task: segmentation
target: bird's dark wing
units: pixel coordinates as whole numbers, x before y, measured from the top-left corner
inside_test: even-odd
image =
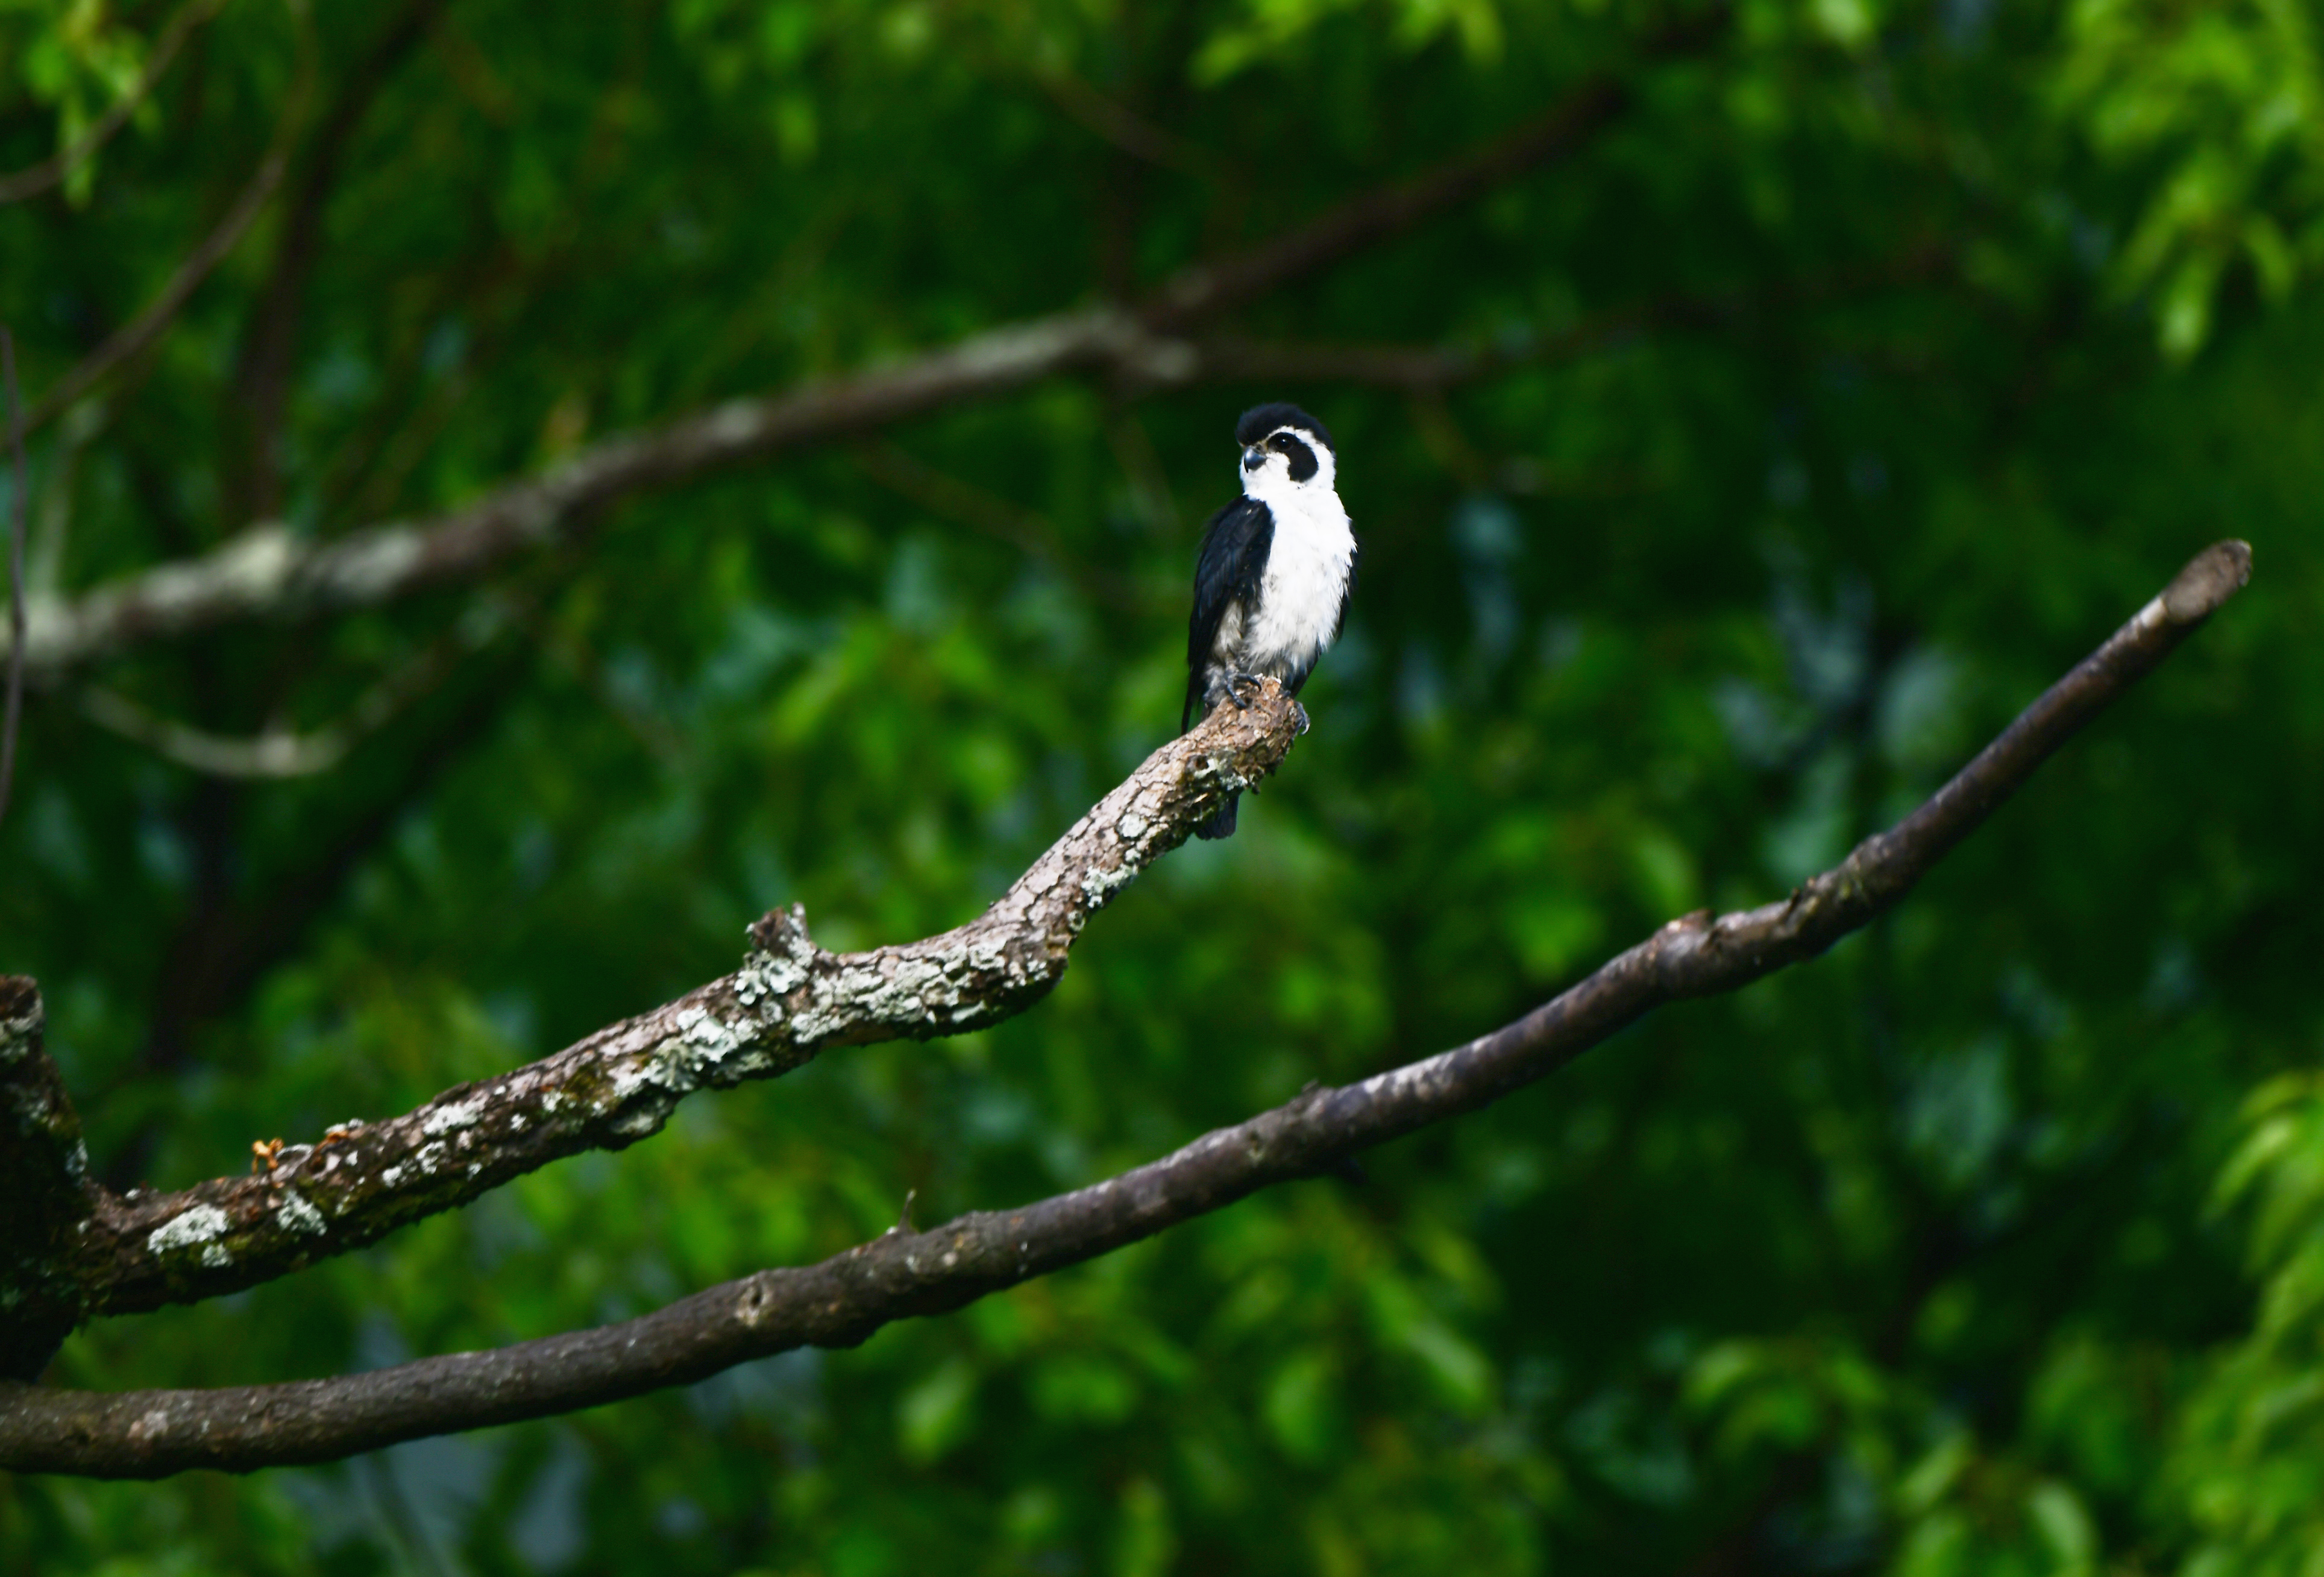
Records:
[[[1272,539],[1274,521],[1267,504],[1245,495],[1222,507],[1209,521],[1198,554],[1188,648],[1189,686],[1182,717],[1182,733],[1189,724],[1204,687],[1204,670],[1228,604],[1240,601],[1247,610],[1256,605]]]

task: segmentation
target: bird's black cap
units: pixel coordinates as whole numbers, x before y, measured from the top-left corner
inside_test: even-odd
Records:
[[[1319,420],[1295,405],[1286,402],[1272,402],[1250,408],[1240,416],[1236,428],[1236,441],[1244,447],[1255,444],[1270,433],[1284,427],[1292,427],[1312,434],[1336,454],[1336,447],[1329,432]]]

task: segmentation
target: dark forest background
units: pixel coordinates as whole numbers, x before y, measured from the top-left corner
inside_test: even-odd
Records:
[[[839,1053],[774,1084],[694,1100],[650,1143],[562,1164],[370,1250],[217,1304],[97,1323],[66,1343],[51,1381],[110,1389],[317,1376],[618,1319],[752,1268],[823,1257],[895,1222],[1005,1205],[1105,1176],[1319,1081],[1354,1078],[1506,1021],[1674,914],[1774,898],[1910,805],[2214,538],[2253,541],[2253,588],[1869,933],[1738,996],[1664,1011],[1539,1089],[1369,1157],[1366,1180],[1303,1183],[962,1313],[571,1418],[403,1446],[338,1466],[125,1486],[0,1477],[0,1567],[44,1574],[911,1572],[2300,1573],[2324,1550],[2324,928],[2315,899],[2324,775],[2324,75],[2313,0],[1745,0],[1726,14],[1607,0],[702,0],[325,5],[200,0],[177,55],[121,133],[51,189],[0,209],[0,303],[35,404],[155,298],[280,147],[283,180],[163,330],[32,435],[30,591],[68,596],[277,520],[308,539],[441,510],[673,414],[900,358],[1038,313],[1118,300],[1490,141],[1607,73],[1627,102],[1570,152],[1208,326],[1270,350],[1272,375],[1154,388],[1093,372],[622,499],[572,542],[383,607],[136,647],[35,690],[0,844],[0,968],[35,975],[102,1174],[175,1187],[527,1059],[733,967],[750,918],[796,899],[833,949],[917,938],[968,918],[1175,725],[1194,541],[1235,484],[1235,412],[1294,398],[1333,426],[1364,558],[1348,632],[1305,694],[1315,724],[1228,842],[1176,852],[1093,923],[1055,997],[992,1032]],[[38,164],[129,94],[174,14],[159,4],[24,0],[0,8],[0,170]],[[220,776],[192,744],[339,730],[344,758],[290,778]],[[1442,353],[1416,378],[1349,352]]]

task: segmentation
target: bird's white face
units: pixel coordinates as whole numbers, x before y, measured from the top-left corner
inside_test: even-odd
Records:
[[[1333,493],[1335,485],[1335,457],[1331,447],[1312,431],[1286,425],[1242,451],[1240,465],[1245,493],[1257,499],[1292,498]]]

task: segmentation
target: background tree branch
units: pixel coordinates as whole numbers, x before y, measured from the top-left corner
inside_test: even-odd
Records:
[[[307,776],[330,770],[446,678],[460,662],[484,650],[531,612],[524,603],[507,605],[489,591],[474,608],[409,659],[372,684],[327,724],[304,731],[277,722],[246,737],[226,736],[164,716],[118,691],[91,683],[78,687],[73,696],[83,715],[99,726],[189,770],[223,778],[264,779]]]
[[[303,540],[276,523],[256,525],[205,556],[154,567],[70,600],[40,599],[30,611],[25,660],[36,681],[51,685],[68,671],[134,646],[247,620],[310,617],[374,604],[484,572],[515,554],[572,538],[618,498],[816,443],[851,437],[915,416],[1010,392],[1054,374],[1094,371],[1135,383],[1182,383],[1201,371],[1201,353],[1175,337],[1194,325],[1393,237],[1504,182],[1572,153],[1620,114],[1628,98],[1610,78],[1592,78],[1529,126],[1420,177],[1357,198],[1248,252],[1185,270],[1141,306],[1065,312],[979,334],[904,363],[768,396],[735,400],[659,427],[604,439],[541,477],[504,486],[434,519],[363,529],[325,544]],[[1653,51],[1657,57],[1708,47],[1723,26],[1723,6],[1674,33]],[[43,419],[95,379],[77,373],[34,413]]]
[[[1568,155],[1622,115],[1631,103],[1628,86],[1611,74],[1592,77],[1536,120],[1495,142],[1411,180],[1388,186],[1352,199],[1318,219],[1231,258],[1186,270],[1158,290],[1139,314],[1148,329],[1171,333],[1241,304],[1459,205],[1522,173]],[[1729,5],[1720,2],[1669,28],[1644,47],[1642,56],[1650,61],[1699,52],[1724,35],[1731,15]]]
[[[923,1233],[903,1227],[816,1266],[767,1271],[698,1293],[640,1319],[481,1352],[442,1356],[340,1379],[213,1390],[95,1394],[0,1385],[0,1467],[120,1477],[157,1477],[198,1466],[233,1471],[328,1460],[404,1439],[569,1411],[706,1377],[736,1363],[801,1346],[849,1347],[897,1319],[950,1311],[997,1289],[1098,1256],[1278,1182],[1311,1176],[1358,1151],[1474,1109],[1546,1075],[1662,1003],[1731,991],[1822,951],[1894,905],[2067,740],[2162,659],[2248,579],[2249,548],[2231,541],[2207,549],[2098,649],[2049,689],[1919,808],[1780,901],[1714,918],[1706,910],[1674,920],[1530,1014],[1464,1045],[1347,1086],[1323,1088],[1109,1180],[1008,1213],[974,1213]],[[802,930],[761,939],[770,958],[813,956]]]

